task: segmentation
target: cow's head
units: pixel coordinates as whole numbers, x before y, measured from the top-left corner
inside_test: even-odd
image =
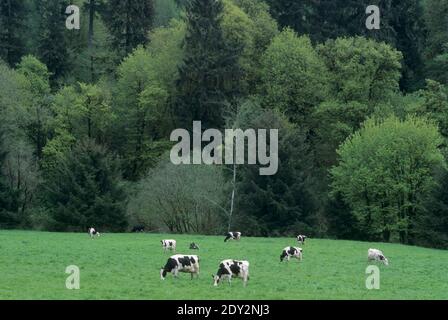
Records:
[[[218,284],[220,280],[220,276],[216,275],[213,275],[212,273],[212,277],[214,281],[214,286],[218,286]]]
[[[161,266],[160,272],[161,280],[165,280],[166,274],[167,274],[166,270],[162,267]]]
[[[389,262],[388,264],[388,259],[383,255],[379,255],[379,259],[384,265],[388,266]]]

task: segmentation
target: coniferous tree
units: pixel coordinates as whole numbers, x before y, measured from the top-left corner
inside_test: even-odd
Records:
[[[422,1],[416,0],[397,1],[393,0],[376,1],[368,0],[327,0],[318,1],[308,0],[303,1],[289,0],[268,0],[271,6],[271,12],[282,27],[290,26],[301,35],[306,33],[315,42],[323,42],[329,39],[334,39],[339,37],[362,36],[385,42],[393,46],[403,53],[404,70],[400,85],[406,92],[424,86],[422,57],[424,48],[425,28]],[[369,5],[377,5],[380,10],[380,29],[368,30],[365,24],[367,18],[366,9]]]
[[[425,20],[428,33],[427,34],[425,56],[426,72],[427,78],[433,79],[445,84],[448,84],[448,1],[433,0],[425,1]]]
[[[91,140],[82,140],[60,161],[46,182],[46,195],[47,203],[55,223],[53,227],[55,230],[82,231],[93,225],[101,230],[116,231],[123,231],[127,225],[125,217],[124,200],[126,196],[120,183],[121,177],[117,160],[109,154],[105,148],[96,144]]]
[[[238,61],[238,49],[228,47],[224,39],[221,24],[223,9],[223,4],[221,0],[192,0],[187,6],[187,28],[184,43],[185,57],[179,69],[179,79],[177,83],[178,95],[174,111],[178,120],[178,124],[185,128],[191,127],[193,120],[201,120],[203,128],[220,128],[223,124],[223,116],[229,105],[233,103],[238,94],[241,71]]]
[[[40,4],[41,16],[38,38],[38,52],[40,60],[48,67],[48,69],[52,74],[52,80],[55,80],[64,74],[68,67],[68,54],[67,45],[65,37],[65,18],[66,20],[65,11],[68,5],[68,1],[52,0],[41,0]]]
[[[446,191],[448,187],[448,171],[444,171],[438,174],[438,185],[430,196],[425,199],[424,206],[424,214],[420,215],[417,220],[415,229],[416,229],[414,242],[421,245],[440,248],[448,248],[448,194]]]
[[[24,28],[25,6],[23,0],[2,0],[0,3],[0,58],[8,62],[12,66],[20,60],[20,58],[24,51],[22,35],[23,37]]]
[[[101,11],[102,17],[112,36],[114,48],[123,56],[127,55],[138,45],[146,43],[147,39],[148,33],[152,25],[154,13],[154,7],[153,0],[109,0],[103,7]]]
[[[270,110],[265,111],[255,104],[245,103],[240,109],[235,127],[244,129],[251,128],[273,128],[278,129],[278,171],[273,175],[260,176],[259,169],[265,166],[253,165],[239,165],[236,171],[236,185],[237,193],[235,201],[236,207],[234,221],[235,228],[247,230],[248,234],[256,236],[291,235],[300,232],[315,235],[319,234],[314,213],[317,207],[317,203],[313,193],[310,173],[312,169],[312,157],[306,139],[306,134],[300,129],[292,125],[278,113]],[[266,150],[272,150],[269,145]]]
[[[8,184],[6,180],[3,175],[2,169],[7,154],[3,145],[0,142],[0,229],[9,228],[14,227],[18,225],[20,221],[17,212],[19,211],[18,192],[14,191]],[[0,130],[0,139],[4,137]]]

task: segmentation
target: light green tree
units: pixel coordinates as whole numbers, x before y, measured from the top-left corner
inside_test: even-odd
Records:
[[[362,128],[345,141],[337,151],[340,158],[339,164],[331,169],[333,194],[340,194],[345,202],[349,205],[358,223],[358,227],[363,233],[366,239],[371,239],[387,241],[398,240],[402,243],[413,243],[415,224],[419,215],[423,214],[422,205],[422,200],[430,191],[434,184],[434,169],[445,166],[445,160],[439,148],[442,140],[437,128],[434,124],[422,118],[410,117],[403,121],[394,116],[380,121],[373,118],[366,121]]]
[[[156,141],[164,124],[162,117],[166,112],[166,102],[168,95],[166,91],[156,78],[151,54],[141,46],[134,51],[132,55],[128,56],[120,66],[118,70],[119,77],[116,88],[117,99],[116,112],[120,120],[114,124],[120,129],[115,132],[115,139],[114,143],[125,160],[124,174],[127,179],[136,180],[155,162],[154,158],[159,155],[158,149],[163,147],[164,143]]]
[[[327,96],[329,88],[329,80],[327,68],[321,60],[313,47],[309,38],[305,36],[299,37],[295,32],[290,29],[285,29],[279,35],[274,38],[262,57],[261,78],[261,83],[259,87],[259,92],[263,99],[263,104],[268,107],[276,109],[283,113],[293,122],[303,124],[316,106],[323,101]]]

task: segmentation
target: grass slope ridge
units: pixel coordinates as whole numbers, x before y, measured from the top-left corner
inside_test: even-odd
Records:
[[[446,270],[448,263],[448,251],[430,249],[392,244],[316,239],[309,239],[304,246],[304,260],[300,263],[294,259],[289,262],[279,263],[279,255],[285,246],[297,244],[293,238],[244,238],[239,242],[223,243],[224,237],[187,235],[141,234],[106,234],[98,239],[90,240],[87,234],[16,231],[0,231],[0,299],[448,299],[448,284]],[[164,238],[173,238],[177,240],[178,253],[192,253],[199,254],[201,271],[199,279],[190,280],[190,275],[181,273],[178,280],[169,275],[165,281],[160,280],[159,270],[165,263],[170,254],[163,252],[159,241]],[[216,273],[220,261],[227,258],[245,259],[250,261],[250,279],[245,289],[240,279],[235,279],[230,287],[226,282],[216,288],[212,286],[212,274]],[[367,290],[365,286],[367,261],[367,250],[370,246],[381,249],[389,259],[390,267],[380,266],[381,286],[379,290]],[[68,265],[77,265],[81,271],[81,290],[69,290],[65,288],[65,281],[68,276],[64,271]],[[194,241],[200,245],[200,251],[189,250],[189,244]]]

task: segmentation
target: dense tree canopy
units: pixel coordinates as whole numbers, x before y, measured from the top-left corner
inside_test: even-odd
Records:
[[[320,0],[72,0],[2,0],[0,4],[0,228],[25,228],[82,231],[91,226],[110,231],[124,231],[133,224],[143,224],[151,231],[214,234],[237,228],[247,235],[289,235],[306,234],[316,237],[390,241],[448,248],[447,172],[448,138],[448,0]],[[202,122],[202,134],[207,129],[278,129],[278,170],[271,176],[260,176],[261,164],[174,165],[167,156],[174,143],[170,134],[176,129],[191,130],[194,119]],[[80,29],[66,28],[67,7],[70,3],[80,8]],[[380,10],[380,29],[366,28],[367,5],[377,5]],[[212,156],[232,145],[215,137],[201,143],[219,146]]]
[[[125,195],[121,184],[117,161],[107,154],[105,148],[97,145],[91,140],[86,139],[81,141],[70,151],[64,157],[57,165],[52,174],[48,179],[45,187],[47,203],[51,214],[52,230],[84,231],[93,225],[104,230],[115,231],[123,231],[127,224],[125,217]]]
[[[137,46],[146,42],[147,38],[147,34],[152,24],[154,16],[154,5],[153,0],[109,0],[107,4],[102,11],[103,18],[113,38],[113,43],[115,48],[119,53],[121,55],[127,55]]]
[[[338,152],[341,159],[339,164],[331,170],[333,178],[333,192],[341,194],[343,198],[349,205],[367,239],[384,240],[398,239],[403,243],[413,243],[415,236],[415,227],[418,216],[421,212],[422,200],[434,184],[434,171],[445,165],[443,154],[439,150],[442,140],[436,126],[423,119],[412,117],[402,121],[395,117],[391,117],[381,121],[372,118],[366,122],[362,128],[341,145]]]
[[[24,52],[23,41],[24,43],[23,34],[26,31],[24,21],[26,8],[22,0],[5,0],[0,3],[0,58],[7,62],[12,66],[19,61],[21,56]]]

